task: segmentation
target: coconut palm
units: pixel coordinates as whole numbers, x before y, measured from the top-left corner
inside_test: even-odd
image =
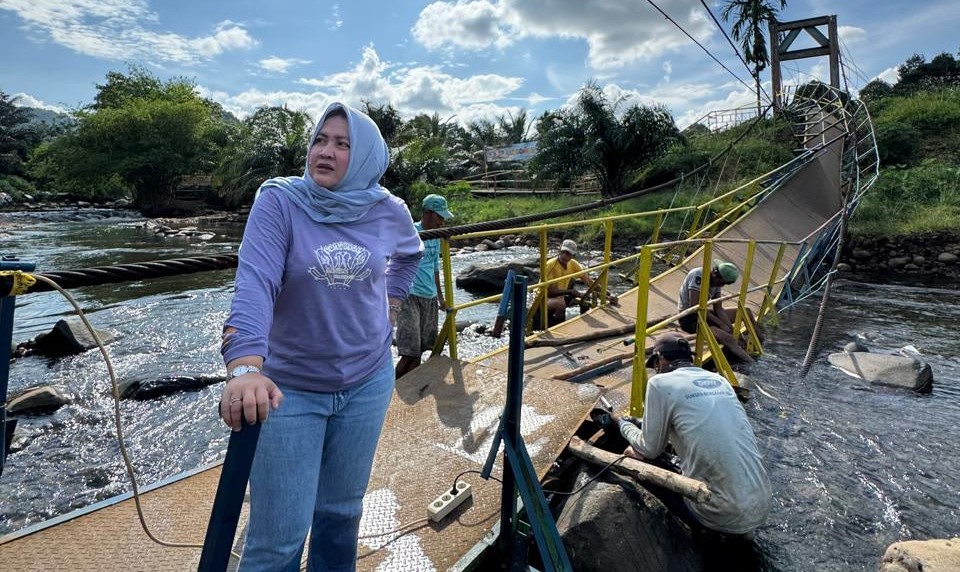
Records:
[[[746,62],[754,66],[751,72],[755,82],[758,114],[760,113],[761,103],[760,96],[761,92],[760,73],[765,69],[769,62],[769,58],[766,40],[766,34],[770,23],[776,21],[778,10],[786,8],[786,0],[774,0],[774,4],[780,4],[778,9],[767,0],[727,0],[721,14],[724,20],[729,22],[731,16],[736,16],[732,28],[732,34],[735,40],[741,42],[744,58]]]

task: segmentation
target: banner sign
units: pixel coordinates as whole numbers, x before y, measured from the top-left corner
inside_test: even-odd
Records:
[[[489,147],[485,148],[485,158],[487,162],[524,161],[528,161],[536,156],[537,148],[537,143],[534,141],[499,147]]]

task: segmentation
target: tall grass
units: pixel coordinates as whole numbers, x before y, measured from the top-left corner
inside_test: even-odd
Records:
[[[917,232],[960,229],[960,168],[937,161],[929,160],[917,167],[884,169],[874,187],[866,194],[851,223],[851,232],[855,234],[909,234]]]

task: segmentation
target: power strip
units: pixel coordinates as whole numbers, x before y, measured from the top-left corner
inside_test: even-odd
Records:
[[[430,520],[436,522],[440,521],[472,495],[472,489],[470,484],[464,481],[457,481],[455,491],[447,490],[428,505],[427,510]]]

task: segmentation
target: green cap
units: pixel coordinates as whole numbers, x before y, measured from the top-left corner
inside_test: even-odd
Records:
[[[739,271],[736,265],[732,263],[718,260],[715,264],[715,267],[720,275],[725,284],[730,284],[735,283],[739,276]]]

